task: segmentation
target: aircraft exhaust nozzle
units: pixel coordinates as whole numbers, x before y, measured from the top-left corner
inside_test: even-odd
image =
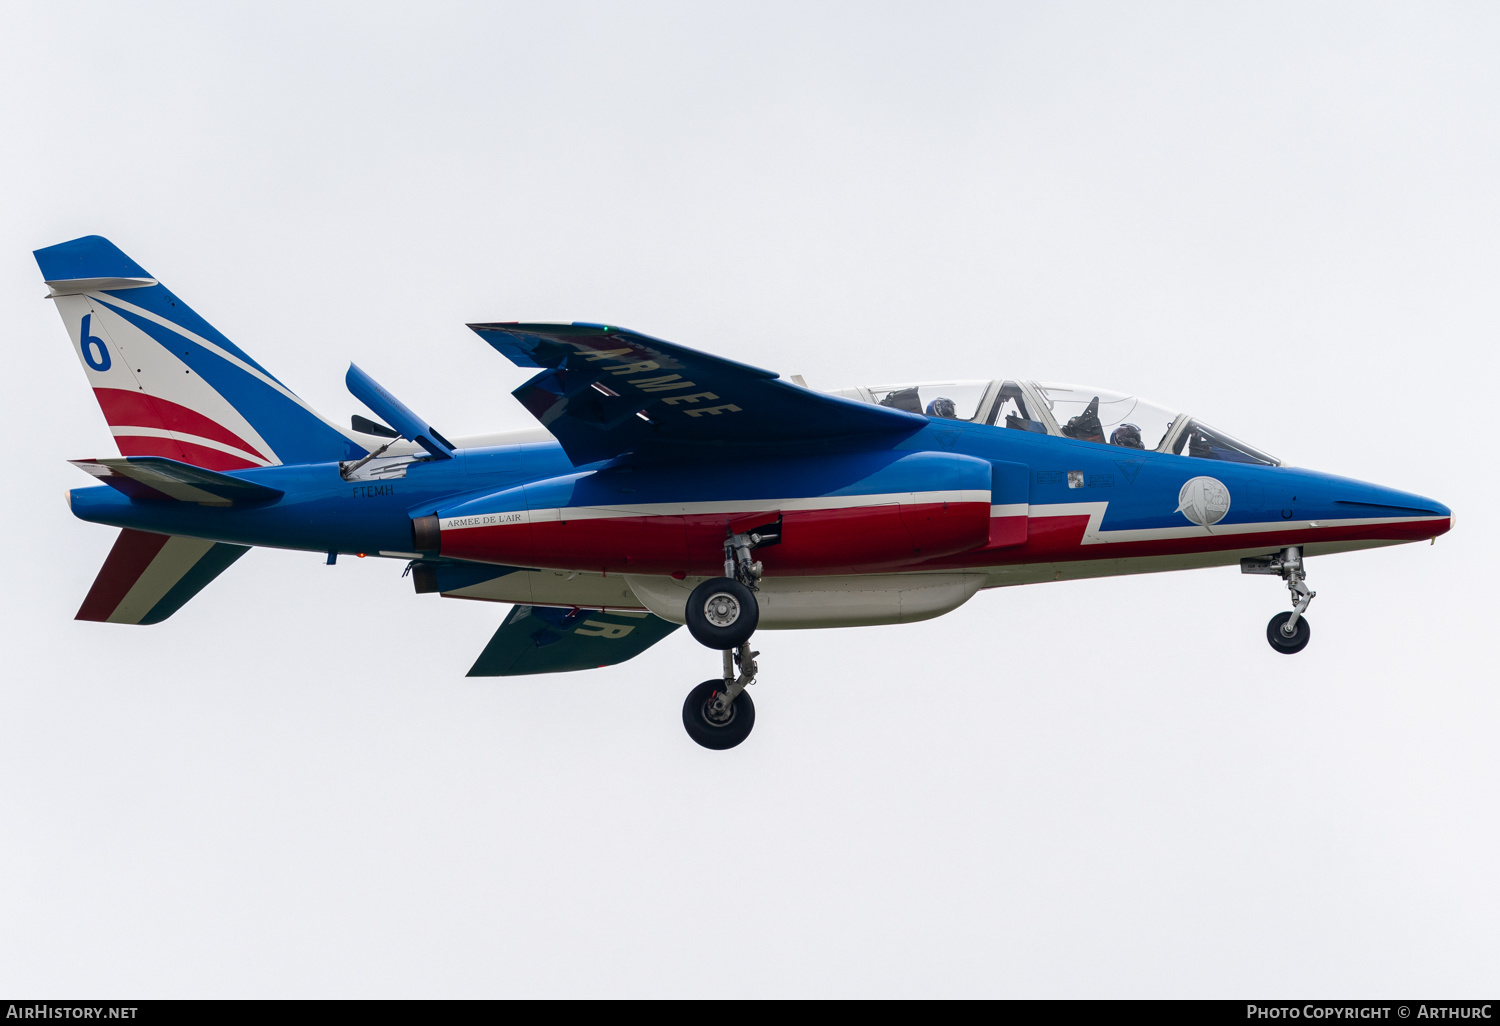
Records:
[[[439,518],[435,515],[420,516],[412,519],[412,533],[413,549],[418,552],[437,552],[440,548],[440,529]]]

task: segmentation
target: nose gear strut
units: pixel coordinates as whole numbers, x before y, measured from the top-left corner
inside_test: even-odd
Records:
[[[1274,556],[1245,558],[1241,560],[1242,573],[1280,576],[1285,582],[1291,594],[1293,607],[1290,612],[1277,614],[1267,625],[1267,638],[1272,648],[1283,654],[1293,654],[1305,648],[1310,638],[1310,625],[1304,614],[1316,593],[1308,588],[1300,546],[1289,546]]]

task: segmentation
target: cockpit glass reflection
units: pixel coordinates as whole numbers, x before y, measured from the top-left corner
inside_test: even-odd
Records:
[[[1024,390],[1017,382],[1007,380],[1002,384],[993,413],[988,422],[1009,429],[1023,430],[1044,434],[1049,432],[1045,421],[1034,417],[1028,406],[1028,400]]]
[[[988,385],[988,381],[959,381],[955,382],[934,382],[905,385],[871,387],[870,391],[877,404],[931,417],[944,419],[971,420],[975,415]]]
[[[1066,384],[1038,383],[1036,388],[1046,402],[1061,435],[1082,440],[1144,450],[1157,450],[1178,416],[1175,412],[1143,399],[1110,391]]]
[[[1062,437],[1146,452],[1168,453],[1209,460],[1279,466],[1281,461],[1193,418],[1133,395],[1078,385],[1020,380],[971,380],[903,384],[844,389],[833,394],[938,419],[973,420],[982,414],[984,423],[1008,429]]]
[[[1172,446],[1173,452],[1199,458],[1232,462],[1274,466],[1279,465],[1281,461],[1193,418],[1179,433]]]

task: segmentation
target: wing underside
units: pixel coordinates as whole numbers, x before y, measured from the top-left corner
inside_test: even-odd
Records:
[[[571,671],[618,664],[634,657],[675,631],[678,626],[646,612],[581,609],[562,609],[516,605],[471,668],[467,676],[514,676]]]

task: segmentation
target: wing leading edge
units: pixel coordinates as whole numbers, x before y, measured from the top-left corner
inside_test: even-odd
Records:
[[[592,324],[483,323],[467,325],[515,365],[543,370],[512,393],[558,440],[575,466],[631,453],[650,458],[685,459],[733,449],[738,456],[786,453],[875,433],[901,438],[925,427],[927,418],[895,409],[870,405],[813,391],[779,379],[775,373],[617,327]]]

